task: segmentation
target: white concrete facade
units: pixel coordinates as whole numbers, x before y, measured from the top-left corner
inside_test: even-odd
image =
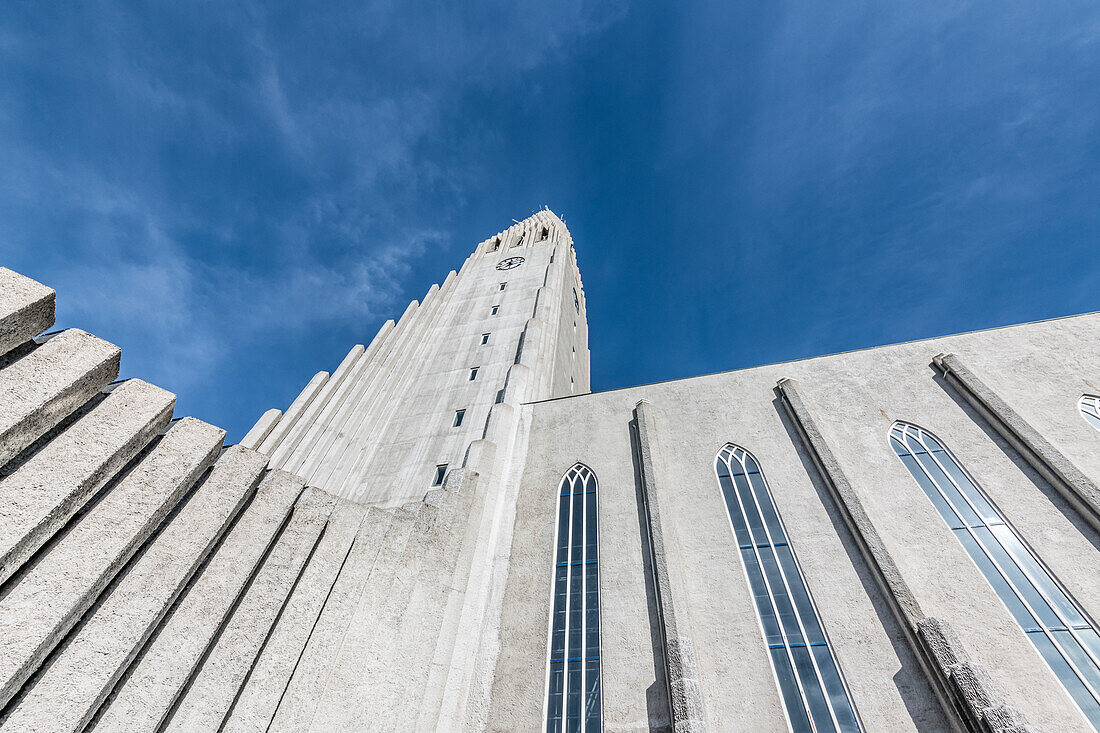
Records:
[[[738,446],[757,460],[787,546],[811,601],[840,676],[840,687],[863,731],[1090,731],[1097,724],[1054,670],[959,539],[973,528],[950,527],[888,441],[896,420],[919,425],[939,438],[1085,618],[1069,635],[1093,630],[1100,606],[1100,434],[1077,408],[1082,395],[1100,394],[1100,315],[1093,314],[591,394],[585,298],[571,236],[560,217],[545,209],[478,244],[464,264],[343,360],[313,377],[289,407],[266,412],[238,447],[219,450],[224,432],[188,417],[170,422],[175,397],[136,379],[117,384],[119,349],[79,330],[36,336],[53,323],[54,291],[0,267],[0,646],[0,731],[262,730],[277,731],[441,730],[802,731],[774,660],[798,645],[769,635],[745,558],[762,557],[759,543],[740,543],[715,459],[726,446]],[[574,664],[600,692],[554,698],[554,665]],[[555,649],[554,623],[576,610],[583,647],[576,658]],[[586,600],[554,614],[556,580],[565,566]],[[835,725],[815,716],[815,730],[847,729],[834,699]],[[592,484],[561,481],[579,463]],[[549,713],[552,698],[565,721],[559,729]]]

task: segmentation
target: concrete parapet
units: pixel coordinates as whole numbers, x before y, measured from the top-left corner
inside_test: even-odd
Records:
[[[0,370],[0,467],[90,399],[117,377],[121,353],[118,347],[77,329],[69,329],[59,334],[21,359]]]
[[[209,475],[141,555],[137,557],[105,599],[35,679],[30,690],[23,694],[2,725],[5,731],[38,731],[46,720],[54,733],[83,730],[185,587],[257,485],[267,460],[265,456],[236,446],[224,452]]]
[[[103,499],[90,508],[28,572],[12,579],[18,581],[0,602],[0,705],[6,704],[83,614],[207,468],[212,464],[221,446],[225,432],[189,417],[177,422],[150,453],[112,487]]]
[[[289,522],[252,581],[243,598],[233,612],[166,725],[163,731],[219,730],[269,636],[315,547],[337,500],[319,489],[307,488],[298,499]]]
[[[10,475],[0,481],[0,583],[6,580],[83,506],[85,502],[145,447],[170,421],[175,399],[172,394],[140,380],[128,380],[112,391],[106,399],[46,444]]]
[[[119,686],[96,723],[95,730],[125,733],[136,730],[157,730],[169,713],[251,579],[256,569],[278,536],[303,486],[301,479],[281,471],[268,471],[252,500],[131,669],[129,675]]]
[[[332,589],[338,575],[347,559],[357,532],[367,511],[367,506],[341,500],[332,512],[322,537],[301,576],[249,675],[246,683],[226,720],[223,730],[247,732],[267,729]]]
[[[55,318],[55,291],[30,278],[24,276],[4,267],[0,267],[0,355],[6,354],[12,349],[33,338],[53,325]]]

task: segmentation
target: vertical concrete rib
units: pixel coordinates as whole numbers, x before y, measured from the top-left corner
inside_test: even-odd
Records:
[[[335,498],[317,489],[307,488],[296,503],[290,521],[261,567],[171,716],[164,730],[169,731],[219,730],[224,720],[258,656],[314,549],[336,502]]]
[[[53,325],[55,317],[55,291],[30,278],[24,276],[5,267],[0,267],[0,356],[35,337]]]
[[[948,384],[955,388],[996,431],[1077,510],[1080,515],[1096,529],[1100,531],[1100,488],[1059,451],[999,395],[974,374],[956,354],[939,354],[933,358],[934,365],[942,370]]]
[[[321,389],[328,380],[330,375],[324,370],[314,375],[306,386],[295,399],[269,434],[264,437],[258,448],[260,452],[270,455],[280,444],[291,428],[295,426],[302,414],[312,403]]]
[[[225,432],[192,418],[184,418],[174,425],[151,452],[113,486],[104,497],[83,515],[25,575],[16,576],[14,585],[0,602],[0,707],[8,702],[95,600],[205,470],[215,461]]]
[[[261,417],[241,440],[239,444],[243,447],[253,450],[257,449],[263,441],[274,429],[278,424],[282,416],[281,410],[273,408],[265,412]]]
[[[54,733],[83,730],[112,688],[141,649],[257,485],[267,460],[265,456],[236,446],[225,451],[210,474],[126,572],[104,600],[48,664],[2,723],[4,731],[37,731],[46,720]]]
[[[665,532],[661,519],[659,491],[657,486],[654,460],[657,438],[656,424],[651,405],[643,399],[635,406],[634,419],[637,441],[637,462],[639,466],[644,509],[648,524],[647,531],[663,644],[663,657],[668,688],[669,713],[675,733],[701,733],[706,730],[704,707],[692,640],[677,627],[673,586],[671,579]]]
[[[6,463],[99,392],[118,375],[120,356],[118,347],[77,329],[69,329],[52,338],[29,354],[0,370],[0,466]]]
[[[277,470],[267,472],[252,500],[208,562],[145,648],[94,723],[96,732],[124,733],[157,730],[166,717],[247,586],[258,566],[276,540],[304,484],[293,475]]]
[[[367,506],[341,500],[332,513],[316,549],[270,635],[223,727],[224,732],[239,731],[243,733],[266,730],[274,716],[280,700],[340,571],[347,558],[358,529],[367,511]]]
[[[368,511],[357,533],[350,552],[323,607],[322,611],[280,700],[269,727],[272,732],[282,731],[296,733],[308,727],[334,664],[336,651],[351,623],[362,593],[373,570],[388,533],[393,513],[372,507]]]
[[[98,405],[46,444],[10,475],[0,480],[0,583],[6,580],[77,512],[86,501],[143,449],[170,421],[175,399],[171,393],[134,378],[119,385]]]
[[[311,403],[303,412],[302,417],[291,428],[280,444],[272,452],[270,466],[290,470],[291,459],[299,445],[314,425],[317,417],[344,377],[364,350],[363,345],[354,345],[331,377],[324,383]]]
[[[1014,724],[1027,726],[1021,713],[1006,704],[983,669],[971,662],[959,638],[944,620],[925,616],[915,596],[906,583],[857,494],[834,455],[807,404],[799,384],[794,379],[784,378],[778,382],[777,389],[783,405],[796,429],[804,447],[810,455],[838,510],[899,623],[936,696],[956,729],[986,733],[1001,730],[1005,720],[1011,719]]]

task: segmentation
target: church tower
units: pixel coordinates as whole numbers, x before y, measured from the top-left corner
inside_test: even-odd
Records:
[[[421,499],[429,488],[441,485],[449,470],[466,465],[483,441],[510,443],[514,436],[519,404],[589,392],[589,365],[584,295],[571,236],[563,221],[547,208],[479,243],[458,272],[451,271],[441,285],[433,285],[421,302],[412,301],[397,322],[387,321],[367,347],[355,345],[333,373],[318,372],[284,414],[271,409],[242,442],[272,457],[270,466],[291,472],[333,495],[374,505],[395,506]]]

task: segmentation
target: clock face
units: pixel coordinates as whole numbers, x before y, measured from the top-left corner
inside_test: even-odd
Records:
[[[499,262],[496,266],[496,270],[506,270],[513,269],[519,266],[524,262],[524,257],[509,257]]]

